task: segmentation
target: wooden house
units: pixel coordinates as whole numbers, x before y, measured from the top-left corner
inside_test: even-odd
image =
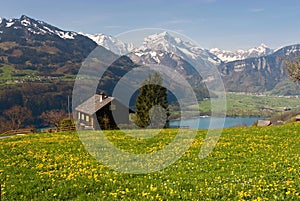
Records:
[[[76,118],[77,124],[80,129],[99,130],[97,129],[118,129],[117,124],[129,124],[130,120],[130,114],[134,113],[134,111],[127,107],[115,98],[113,97],[107,96],[102,92],[91,97],[75,108]]]

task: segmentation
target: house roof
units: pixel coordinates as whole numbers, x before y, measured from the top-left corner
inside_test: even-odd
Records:
[[[258,126],[262,126],[260,127],[266,126],[270,126],[272,124],[271,121],[267,120],[258,120],[257,125]]]
[[[90,98],[85,101],[74,109],[77,111],[82,112],[89,115],[92,115],[102,108],[115,99],[114,97],[105,97],[101,102],[101,95],[95,94]]]

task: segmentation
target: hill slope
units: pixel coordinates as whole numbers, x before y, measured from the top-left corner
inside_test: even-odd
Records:
[[[11,73],[21,71],[24,75],[28,75],[63,76],[67,74],[76,74],[83,59],[98,45],[87,37],[81,35],[74,32],[64,31],[60,29],[41,21],[35,20],[24,15],[19,19],[9,19],[11,20],[2,19],[0,25],[0,54],[3,65],[8,65],[11,69]]]
[[[3,200],[47,200],[51,199],[68,200],[137,200],[141,199],[154,200],[252,200],[296,200],[300,199],[299,159],[300,155],[299,124],[289,124],[284,126],[261,128],[254,127],[241,129],[242,128],[225,129],[215,148],[207,158],[199,160],[198,156],[206,131],[198,131],[198,135],[189,150],[176,162],[160,172],[138,175],[118,173],[100,164],[87,153],[76,133],[36,134],[8,139],[0,140],[0,174]],[[177,130],[165,130],[152,139],[144,140],[128,137],[118,131],[110,131],[105,134],[111,142],[121,149],[133,153],[139,153],[143,154],[157,151],[173,140]]]
[[[271,91],[284,93],[279,95],[284,95],[299,94],[300,92],[298,87],[289,80],[288,75],[285,69],[286,67],[283,61],[295,58],[300,56],[300,45],[291,45],[278,50],[272,54],[265,56],[254,58],[250,58],[243,60],[230,62],[221,64],[219,68],[223,76],[224,84],[228,91],[239,92],[264,92]],[[285,91],[281,90],[286,84],[289,84],[289,89]]]
[[[37,117],[46,110],[61,109],[67,110],[68,96],[72,95],[73,84],[75,76],[80,68],[83,61],[93,49],[97,47],[96,43],[87,37],[72,31],[65,31],[41,21],[26,16],[22,16],[18,19],[0,19],[0,117],[4,111],[15,105],[19,105],[27,108],[32,111],[34,118],[32,122],[35,126],[41,126],[41,120]],[[109,51],[103,48],[103,52],[110,54],[114,54]]]

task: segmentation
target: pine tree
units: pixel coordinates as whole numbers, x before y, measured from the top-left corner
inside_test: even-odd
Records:
[[[154,128],[168,127],[168,122],[169,124],[168,118],[170,115],[168,110],[167,93],[167,89],[162,86],[163,81],[159,73],[155,72],[153,75],[149,74],[147,80],[146,78],[143,84],[144,85],[140,88],[140,92],[137,98],[136,105],[136,124],[140,127],[144,128],[150,126]]]

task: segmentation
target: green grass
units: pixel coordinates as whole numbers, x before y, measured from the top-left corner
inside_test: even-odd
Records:
[[[14,136],[16,135],[8,134],[0,133],[0,137],[7,136]]]
[[[22,80],[27,80],[31,79],[27,76],[34,77],[35,77],[35,73],[37,73],[33,70],[17,70],[11,65],[4,64],[4,66],[0,68],[3,72],[4,73],[0,73],[0,85],[15,84],[17,83],[13,81],[24,79]],[[24,76],[16,76],[13,74],[24,74]]]
[[[6,80],[11,79],[12,70],[14,69],[12,66],[8,65],[3,65],[5,66],[1,67],[1,69],[3,72],[4,73],[0,73],[0,80]]]
[[[255,96],[243,94],[233,93],[226,93],[227,107],[227,115],[230,116],[270,116],[278,112],[282,112],[285,107],[289,107],[293,109],[300,109],[300,99],[295,97],[291,98],[286,97],[270,96]],[[199,106],[191,106],[191,108],[199,107],[201,112],[205,114],[210,112],[210,100],[206,100],[201,102],[200,102]],[[217,112],[219,108],[215,108]]]
[[[300,169],[299,165],[300,157],[300,138],[299,134],[300,124],[295,123],[282,126],[258,128],[258,127],[224,129],[220,139],[215,148],[207,158],[199,160],[198,156],[206,131],[200,129],[194,142],[188,151],[176,162],[162,171],[153,173],[136,175],[132,174],[118,173],[100,164],[88,154],[75,133],[36,134],[0,140],[0,180],[2,196],[2,201],[9,200],[300,200]],[[118,131],[106,131],[107,138],[118,147],[133,153],[147,153],[161,149],[173,139],[177,130],[167,129],[153,138],[143,140],[129,137]]]
[[[16,69],[13,65],[10,65],[4,64],[0,69],[4,72],[0,73],[0,86],[11,85],[18,83],[19,80],[26,82],[34,81],[36,82],[40,78],[44,76],[38,76],[37,73],[39,73],[35,70],[30,70],[28,69],[24,70],[20,70]],[[67,74],[62,77],[59,78],[59,80],[66,81],[74,81],[76,77],[76,75],[71,75]],[[22,74],[22,76],[19,75]]]

